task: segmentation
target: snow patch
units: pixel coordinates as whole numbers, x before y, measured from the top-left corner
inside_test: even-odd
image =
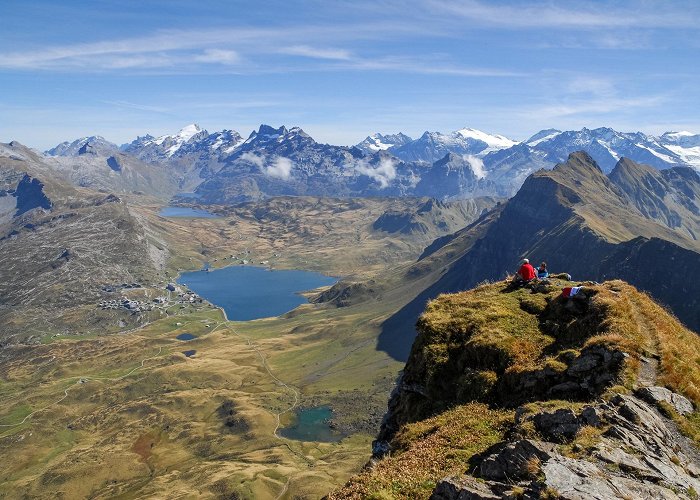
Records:
[[[533,141],[526,143],[529,147],[534,147],[541,143],[548,141],[554,138],[560,134],[560,132],[555,132],[553,133],[545,136]]]
[[[683,162],[687,164],[692,166],[700,171],[700,146],[697,147],[685,148],[681,146],[667,144],[665,147],[669,150],[678,155]]]
[[[490,134],[471,128],[465,128],[457,131],[456,133],[466,139],[472,139],[479,140],[487,144],[489,152],[508,148],[513,146],[518,143],[504,136],[496,134]]]

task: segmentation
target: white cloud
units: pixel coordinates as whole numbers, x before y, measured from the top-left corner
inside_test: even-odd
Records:
[[[169,113],[171,110],[168,108],[156,106],[146,105],[131,102],[122,100],[104,100],[103,103],[112,105],[117,107],[137,110],[142,111],[160,113]]]
[[[486,175],[482,159],[472,155],[464,155],[463,159],[468,162],[472,170],[478,179],[483,179]]]
[[[269,164],[263,169],[263,173],[269,177],[278,178],[284,180],[288,180],[291,176],[291,171],[293,167],[293,163],[290,159],[283,157],[279,156],[274,158],[271,164]]]
[[[354,167],[357,172],[361,174],[369,177],[378,183],[383,190],[388,187],[392,180],[396,178],[395,160],[391,158],[382,158],[378,165],[372,165],[365,159],[357,161]]]
[[[195,61],[199,62],[217,64],[234,64],[240,61],[238,53],[232,50],[212,49],[205,49],[202,54],[194,57]]]
[[[646,8],[642,5],[633,4],[626,8],[612,8],[608,5],[582,1],[577,3],[575,8],[564,7],[551,2],[528,3],[524,2],[512,5],[465,0],[460,2],[441,0],[431,0],[428,4],[433,10],[469,19],[474,22],[511,28],[537,28],[552,27],[557,29],[574,28],[588,29],[621,27],[658,28],[697,27],[692,15],[682,9],[673,9],[673,3],[659,4],[650,4],[653,8]]]
[[[265,161],[264,157],[254,153],[246,152],[240,156],[240,159],[252,163],[262,170],[264,169]]]
[[[351,54],[348,50],[329,48],[322,48],[312,47],[305,45],[297,45],[295,46],[287,47],[280,50],[280,53],[291,55],[295,55],[319,59],[342,60],[347,60],[351,59]]]

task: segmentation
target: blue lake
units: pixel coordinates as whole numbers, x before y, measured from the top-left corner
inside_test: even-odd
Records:
[[[187,357],[193,357],[196,353],[198,351],[194,350],[187,350],[181,352]]]
[[[177,282],[187,286],[202,297],[224,309],[229,320],[243,321],[281,315],[308,301],[299,292],[333,284],[337,279],[313,272],[296,270],[270,270],[265,268],[249,266],[232,266],[207,272],[198,271],[182,273]]]
[[[205,210],[186,207],[169,206],[161,209],[158,215],[165,217],[197,218],[218,218],[219,216]]]
[[[182,333],[175,338],[182,341],[187,341],[192,340],[197,338],[197,336],[189,333]]]
[[[290,439],[305,441],[312,441],[335,442],[340,441],[344,436],[340,433],[330,428],[329,421],[332,416],[332,410],[326,406],[321,407],[302,409],[296,412],[294,424],[288,427],[280,429],[280,435]]]

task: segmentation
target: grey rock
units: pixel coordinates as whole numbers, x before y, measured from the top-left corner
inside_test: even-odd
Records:
[[[537,460],[541,463],[549,459],[555,451],[555,446],[551,443],[529,440],[519,440],[508,444],[497,452],[488,456],[480,465],[480,473],[483,478],[494,480],[502,480],[511,481],[515,479],[528,478],[534,475],[532,469],[532,460]]]
[[[487,483],[479,481],[468,476],[445,478],[438,483],[431,495],[430,500],[494,500],[502,498],[501,495],[494,494]]]
[[[596,453],[596,457],[607,463],[617,465],[625,472],[629,473],[638,478],[659,482],[663,480],[664,476],[651,469],[649,465],[644,462],[640,459],[624,451],[620,448],[615,446],[615,443],[609,446],[605,446]]]
[[[570,409],[560,409],[553,412],[543,412],[533,416],[533,421],[538,432],[544,437],[551,441],[558,442],[563,442],[573,439],[582,425],[575,413]]]
[[[693,404],[686,398],[664,387],[654,386],[650,387],[644,387],[635,392],[642,399],[653,404],[657,404],[660,402],[664,402],[672,405],[677,412],[681,415],[686,415],[692,413],[694,410]]]
[[[546,486],[556,491],[560,497],[573,500],[584,499],[596,499],[605,500],[617,497],[615,490],[605,480],[601,470],[593,463],[559,456],[555,459],[547,462],[543,467]]]
[[[580,420],[583,424],[595,427],[599,427],[601,425],[601,421],[600,410],[596,409],[596,407],[590,406],[586,406],[582,411],[580,416]]]
[[[679,498],[671,489],[645,481],[634,480],[608,472],[594,463],[560,456],[556,456],[544,465],[545,483],[548,488],[555,490],[560,498],[568,500],[604,500],[629,497],[637,499],[674,499]]]

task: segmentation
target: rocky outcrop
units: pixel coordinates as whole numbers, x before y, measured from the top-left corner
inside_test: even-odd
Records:
[[[438,483],[431,498],[437,500],[515,498],[537,498],[541,497],[571,499],[646,498],[650,499],[692,497],[700,490],[700,470],[697,463],[697,451],[688,439],[679,434],[673,423],[644,401],[634,396],[618,394],[606,402],[587,406],[577,412],[571,409],[560,409],[554,412],[541,411],[523,419],[521,409],[512,440],[494,445],[474,468],[480,480],[470,476],[445,478]],[[541,439],[524,439],[519,437],[526,422],[534,422]],[[683,396],[654,388],[644,394],[655,394],[670,400],[683,401]],[[599,436],[593,445],[578,438],[584,428]]]
[[[681,395],[675,393],[664,387],[652,386],[654,387],[644,387],[638,390],[636,395],[647,402],[658,405],[662,403],[665,403],[669,405],[680,415],[686,415],[691,414],[694,410],[693,404],[688,399]]]
[[[44,192],[44,184],[37,179],[25,174],[17,186],[15,193],[17,210],[15,215],[20,215],[35,208],[51,209],[52,205],[51,201]]]

